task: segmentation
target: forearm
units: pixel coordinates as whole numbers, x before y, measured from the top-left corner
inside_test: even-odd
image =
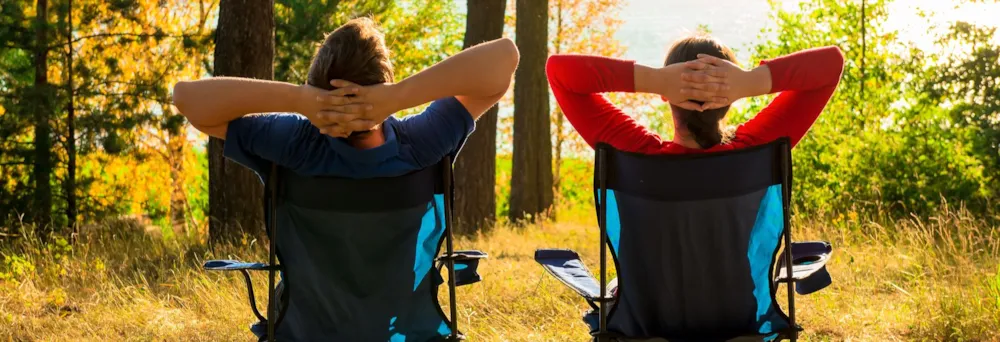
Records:
[[[773,92],[772,79],[772,74],[768,65],[761,65],[745,73],[742,77],[747,77],[749,80],[747,89],[743,90],[747,93],[741,94],[737,94],[737,98],[744,98],[758,96],[768,94]]]
[[[634,92],[641,93],[647,93],[664,94],[671,85],[671,80],[676,80],[679,75],[679,68],[680,64],[676,64],[664,67],[653,67],[642,65],[637,63],[634,67]]]
[[[179,82],[174,86],[173,101],[178,110],[196,127],[212,127],[226,124],[231,121],[248,114],[268,112],[299,112],[297,104],[302,102],[300,86],[282,82],[226,77],[216,77],[193,81]]]
[[[400,109],[409,108],[449,96],[494,97],[507,91],[518,62],[517,48],[510,39],[498,39],[465,50],[394,85],[401,95],[399,102]]]

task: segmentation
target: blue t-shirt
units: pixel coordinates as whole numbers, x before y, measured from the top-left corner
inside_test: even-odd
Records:
[[[456,157],[469,134],[474,130],[475,123],[467,109],[454,96],[435,101],[422,113],[399,119],[391,116],[381,124],[386,143],[372,149],[362,150],[350,146],[345,139],[331,137],[323,134],[302,115],[282,113],[251,115],[231,121],[228,125],[224,149],[225,156],[253,170],[263,179],[267,178],[272,162],[304,176],[335,176],[353,178],[391,177],[401,175],[436,164],[446,156]]]

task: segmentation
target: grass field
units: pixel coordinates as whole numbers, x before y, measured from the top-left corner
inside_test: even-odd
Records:
[[[201,243],[147,235],[140,228],[123,224],[106,224],[98,230],[85,230],[73,248],[62,242],[43,247],[24,239],[4,242],[0,267],[0,341],[253,341],[247,327],[254,319],[248,309],[241,279],[235,274],[206,273],[199,270],[200,263],[207,258],[228,257],[263,260],[266,255],[255,242],[213,253]],[[835,281],[831,287],[797,301],[798,315],[808,341],[1000,341],[1000,231],[960,210],[946,210],[930,220],[907,219],[883,225],[846,218],[827,224],[794,219],[797,240],[824,239],[834,243],[836,250],[829,269]],[[481,266],[484,282],[458,289],[460,325],[471,341],[586,341],[588,336],[580,317],[586,306],[581,299],[547,274],[532,259],[535,248],[566,247],[578,250],[595,270],[598,251],[593,223],[583,219],[515,228],[504,226],[484,235],[459,241],[458,247],[482,249],[492,255]],[[256,278],[259,287],[266,283],[264,277]]]

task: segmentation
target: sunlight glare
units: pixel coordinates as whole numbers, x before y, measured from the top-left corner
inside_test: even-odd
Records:
[[[939,49],[934,42],[936,35],[946,29],[950,23],[960,21],[968,22],[972,24],[996,27],[1000,26],[1000,3],[975,3],[957,4],[951,1],[931,0],[897,0],[889,4],[889,17],[885,25],[886,30],[899,30],[899,39],[914,43],[917,47],[926,51],[935,51]],[[1000,35],[994,35],[993,41],[1000,45]],[[927,18],[920,17],[922,12],[927,14]]]

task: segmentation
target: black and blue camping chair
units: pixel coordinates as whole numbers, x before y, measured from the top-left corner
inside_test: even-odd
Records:
[[[792,243],[789,222],[789,205],[792,174],[790,144],[786,138],[766,145],[729,152],[688,155],[644,155],[619,151],[605,144],[598,145],[595,172],[595,196],[600,229],[600,281],[596,280],[574,251],[551,249],[536,251],[535,259],[550,273],[584,297],[593,309],[584,317],[596,341],[769,341],[779,339],[795,340],[800,329],[795,320],[795,293],[806,294],[820,290],[832,282],[824,267],[832,249],[827,242]],[[617,272],[617,287],[611,291],[606,281],[607,251],[610,247]],[[797,291],[788,291],[788,315],[784,313],[776,300],[777,285],[783,282]]]
[[[352,179],[329,177],[305,177],[274,166],[265,188],[267,225],[270,242],[269,263],[247,263],[231,260],[206,261],[204,267],[209,270],[238,270],[245,276],[251,307],[258,320],[250,329],[262,341],[451,341],[463,339],[456,325],[457,316],[455,287],[478,282],[477,261],[487,255],[477,251],[454,251],[451,227],[453,189],[450,159],[446,159],[437,165],[399,177],[366,179]],[[269,272],[268,314],[264,316],[257,310],[249,271],[262,270]],[[448,270],[448,280],[450,317],[445,315],[438,301],[438,287],[445,281],[441,274],[442,266]],[[443,242],[447,253],[435,259]],[[275,287],[275,274],[280,272],[281,282]]]

